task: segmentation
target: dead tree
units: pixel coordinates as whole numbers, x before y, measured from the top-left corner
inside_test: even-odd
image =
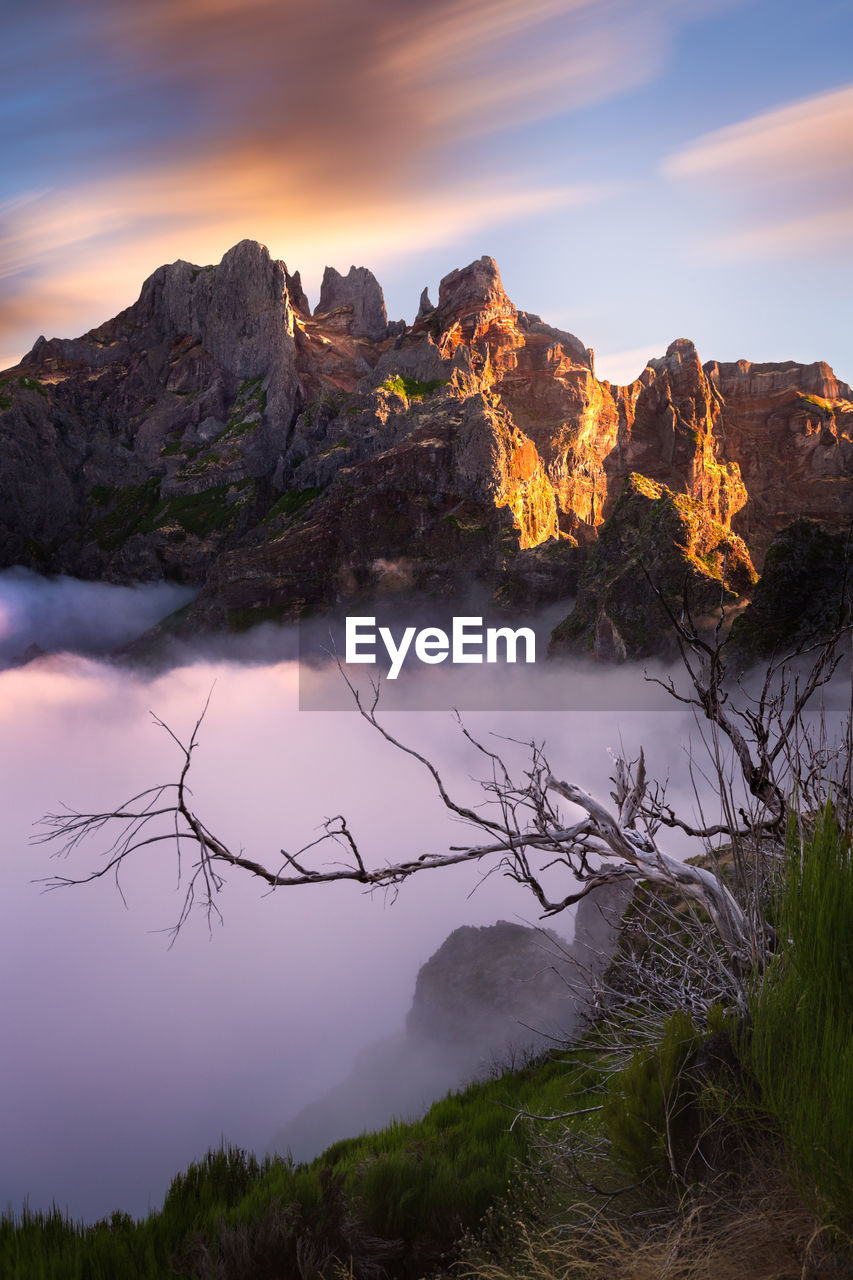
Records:
[[[558,914],[601,884],[626,877],[675,890],[692,908],[707,914],[722,946],[723,960],[735,985],[762,959],[770,935],[761,910],[739,901],[722,876],[704,866],[685,864],[660,845],[660,830],[676,827],[694,837],[732,839],[750,836],[781,841],[792,787],[815,795],[826,778],[826,756],[811,742],[804,726],[805,711],[816,692],[829,681],[840,660],[839,637],[814,648],[807,671],[794,677],[789,663],[772,664],[756,695],[733,706],[725,678],[724,645],[707,643],[690,630],[688,623],[680,622],[679,636],[690,686],[686,694],[667,681],[670,694],[693,707],[709,728],[718,760],[720,735],[728,742],[753,806],[737,806],[730,789],[722,797],[724,820],[700,826],[687,824],[667,803],[665,791],[647,780],[643,751],[635,761],[616,759],[609,807],[553,772],[541,744],[530,742],[528,766],[516,779],[502,757],[475,739],[459,721],[462,733],[487,765],[486,804],[473,808],[452,796],[433,761],[394,736],[378,716],[378,686],[369,703],[350,685],[358,712],[389,744],[416,760],[430,774],[442,806],[471,830],[471,841],[410,859],[373,867],[365,858],[344,816],[326,819],[317,838],[296,851],[281,850],[277,859],[261,861],[233,849],[193,810],[188,778],[206,707],[186,743],[160,721],[180,752],[182,765],[177,781],[151,787],[106,813],[68,811],[45,816],[41,841],[60,841],[60,853],[68,854],[91,836],[107,843],[100,865],[80,876],[55,875],[48,883],[52,887],[86,883],[112,876],[121,892],[121,872],[127,861],[162,843],[176,849],[179,878],[185,889],[181,912],[172,932],[175,937],[197,903],[213,918],[220,916],[218,901],[228,867],[250,874],[274,890],[342,881],[397,891],[405,880],[428,871],[466,863],[486,864],[488,874],[501,873],[532,891],[545,917]],[[343,851],[334,862],[316,862],[317,854],[332,845]]]

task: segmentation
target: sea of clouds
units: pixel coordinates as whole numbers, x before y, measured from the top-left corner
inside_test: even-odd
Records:
[[[395,901],[347,883],[267,892],[259,881],[232,870],[219,900],[225,923],[210,930],[202,912],[195,913],[170,949],[168,932],[184,900],[173,846],[160,843],[140,852],[121,879],[122,898],[111,879],[45,893],[44,879],[57,873],[79,877],[99,867],[106,842],[96,840],[57,861],[49,845],[31,843],[41,816],[65,807],[106,812],[147,786],[175,779],[181,756],[152,713],[184,739],[211,695],[190,777],[196,810],[222,840],[276,867],[282,847],[294,850],[315,837],[324,818],[344,813],[369,862],[397,861],[463,842],[467,830],[445,812],[423,767],[385,741],[351,708],[301,712],[299,663],[263,655],[274,640],[223,657],[183,655],[177,665],[148,672],[65,649],[92,649],[99,635],[121,644],[184,599],[161,588],[122,589],[3,575],[0,616],[14,621],[17,649],[6,649],[7,662],[30,643],[56,651],[0,672],[0,767],[4,790],[0,943],[5,980],[3,1100],[0,1109],[0,1204],[60,1207],[87,1220],[119,1208],[137,1215],[159,1205],[172,1175],[222,1139],[262,1151],[281,1124],[346,1076],[359,1052],[402,1027],[419,967],[457,926],[505,919],[537,923],[537,904],[521,886],[472,866],[428,872],[404,885]],[[643,744],[652,776],[671,778],[671,796],[692,812],[687,743],[695,735],[689,711],[669,701],[666,710],[621,709],[613,690],[643,681],[641,670],[583,674],[600,685],[600,704],[581,710],[502,710],[499,687],[487,709],[465,714],[467,728],[502,749],[520,772],[528,739],[546,740],[554,771],[607,799],[612,749],[635,755]],[[483,762],[447,710],[427,711],[431,691],[417,684],[410,687],[412,707],[387,713],[391,731],[437,762],[449,786],[469,802],[479,801]],[[557,683],[573,678],[571,667],[551,674],[557,706]],[[438,704],[452,706],[452,689],[443,688]],[[687,853],[690,844],[674,839],[666,847]],[[570,935],[570,920],[549,921]],[[332,667],[323,678],[341,684]]]

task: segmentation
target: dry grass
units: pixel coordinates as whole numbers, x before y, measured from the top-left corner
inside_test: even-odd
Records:
[[[681,1211],[664,1226],[650,1228],[647,1217],[638,1222],[628,1215],[593,1216],[584,1228],[553,1227],[537,1229],[521,1221],[511,1255],[504,1259],[468,1258],[455,1273],[463,1280],[848,1280],[853,1274],[853,1254],[831,1242],[814,1217],[780,1180],[769,1186],[767,1170],[756,1170],[752,1179],[745,1180],[738,1199],[710,1198]]]

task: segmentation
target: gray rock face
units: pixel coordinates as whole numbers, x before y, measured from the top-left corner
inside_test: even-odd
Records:
[[[310,305],[303,289],[299,270],[292,275],[286,272],[286,279],[288,295],[292,307],[307,316],[311,314]]]
[[[273,1138],[272,1150],[291,1151],[296,1160],[309,1159],[336,1139],[387,1124],[394,1116],[404,1118],[422,1114],[433,1100],[448,1090],[515,1060],[529,1050],[540,1050],[571,1039],[577,1032],[588,1000],[590,980],[605,967],[615,950],[621,919],[630,897],[630,886],[614,883],[597,890],[580,902],[575,919],[575,939],[568,945],[552,932],[501,921],[488,927],[464,926],[454,931],[421,968],[405,1029],[363,1050],[346,1079],[285,1124]]]
[[[799,513],[845,530],[850,520],[853,466],[853,393],[824,365],[701,365],[692,343],[680,338],[628,388],[596,380],[591,353],[579,340],[514,307],[489,256],[444,276],[436,308],[425,290],[414,325],[388,324],[381,289],[369,270],[326,271],[318,312],[312,316],[300,279],[259,244],[244,240],[213,267],[176,262],[154,272],[133,307],[76,340],[40,338],[21,365],[0,374],[0,563],[111,580],[169,578],[205,586],[180,624],[186,636],[224,625],[240,629],[261,618],[286,620],[374,590],[377,564],[408,562],[400,587],[448,596],[474,580],[502,606],[528,606],[572,595],[582,560],[589,562],[632,472],[694,504],[697,516],[742,534],[758,565],[775,533]],[[645,597],[643,631],[654,631]],[[601,653],[620,650],[616,634]]]
[[[386,336],[388,324],[383,292],[374,275],[366,268],[352,266],[345,277],[332,267],[326,267],[322,281],[320,297],[315,316],[326,316],[335,311],[343,312],[344,323],[351,336],[380,341]]]
[[[593,974],[601,973],[609,963],[616,950],[623,916],[633,895],[633,882],[627,878],[623,880],[615,880],[599,887],[581,900],[576,908],[573,937],[571,946],[573,955]]]
[[[485,927],[464,926],[455,930],[419,971],[412,1006],[406,1021],[407,1033],[417,1039],[438,1042],[465,1049],[474,1057],[499,1054],[515,1041],[540,1042],[550,1033],[560,1040],[570,1040],[578,1019],[566,991],[576,976],[555,934],[504,921]]]
[[[419,307],[416,318],[416,322],[433,312],[435,308],[429,297],[428,289],[426,286],[420,296]]]
[[[298,383],[293,315],[288,293],[288,273],[284,263],[272,259],[266,247],[246,239],[227,252],[218,267],[198,269],[183,261],[159,268],[145,283],[139,301],[113,323],[149,333],[154,341],[186,335],[198,342],[223,369],[238,380],[266,377],[268,415],[289,421],[295,404]]]

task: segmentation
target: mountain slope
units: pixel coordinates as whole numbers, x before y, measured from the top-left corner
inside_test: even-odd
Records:
[[[701,364],[692,343],[679,338],[627,388],[596,379],[592,352],[577,339],[514,307],[488,257],[444,277],[435,306],[424,291],[415,323],[388,322],[381,288],[368,270],[326,271],[318,305],[312,315],[299,278],[255,242],[242,241],[217,266],[199,267],[181,261],[159,268],[145,283],[138,301],[111,321],[74,340],[40,338],[19,366],[0,375],[0,562],[111,580],[172,578],[202,588],[183,626],[242,628],[264,618],[286,619],[378,593],[420,590],[452,596],[477,580],[500,601],[532,605],[566,595],[576,581],[583,557],[634,472],[695,504],[723,535],[739,534],[759,568],[771,540],[798,515],[841,529],[853,514],[853,393],[823,364]]]

